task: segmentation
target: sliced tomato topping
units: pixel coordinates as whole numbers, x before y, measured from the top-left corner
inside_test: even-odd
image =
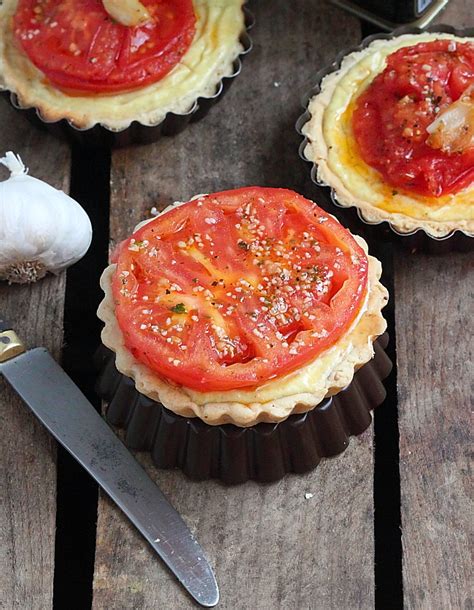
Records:
[[[112,93],[137,88],[156,82],[165,76],[180,60],[189,47],[195,34],[195,18],[192,0],[141,0],[152,18],[141,26],[127,27],[112,20],[100,0],[20,0],[13,20],[16,39],[30,59],[55,86],[70,91],[97,93]]]
[[[114,257],[117,264],[113,284],[117,320],[124,335],[126,345],[136,358],[164,377],[191,388],[208,391],[253,387],[297,369],[334,344],[353,322],[366,292],[368,262],[365,253],[346,229],[312,202],[289,190],[251,187],[201,197],[177,207],[146,224],[120,245]]]
[[[427,143],[428,135],[427,128],[435,119],[438,113],[460,97],[470,84],[474,83],[474,43],[458,43],[448,40],[438,40],[403,48],[388,56],[386,69],[377,76],[357,101],[352,120],[354,134],[362,157],[366,163],[378,170],[389,184],[424,195],[437,197],[463,189],[474,181],[474,149],[470,148],[461,153],[449,153],[430,147]]]

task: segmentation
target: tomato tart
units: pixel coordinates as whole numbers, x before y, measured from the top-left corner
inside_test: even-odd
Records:
[[[361,219],[372,224],[387,221],[395,232],[404,235],[423,230],[430,238],[445,239],[458,230],[468,236],[474,236],[474,37],[444,32],[426,32],[369,39],[357,50],[344,56],[332,72],[325,71],[315,92],[309,99],[306,114],[300,119],[299,126],[305,138],[302,150],[304,157],[315,165],[318,183],[332,187],[335,203],[344,207],[356,207]]]
[[[387,327],[381,312],[387,301],[387,292],[380,282],[381,264],[367,252],[367,245],[312,202],[286,189],[251,187],[195,197],[189,202],[172,205],[158,216],[139,224],[132,235],[117,247],[111,265],[102,273],[101,285],[106,295],[97,314],[106,323],[102,333],[103,344],[116,353],[116,368],[134,381],[139,392],[179,415],[199,418],[211,425],[231,423],[244,428],[262,422],[280,422],[293,413],[305,413],[350,384],[355,371],[373,357],[373,342]]]
[[[19,108],[34,108],[45,123],[53,123],[65,120],[77,130],[88,130],[98,125],[112,132],[124,131],[133,123],[149,127],[160,125],[168,114],[186,115],[198,108],[197,100],[215,97],[223,88],[223,79],[237,74],[240,55],[249,49],[250,42],[242,38],[245,33],[244,0],[229,0],[224,3],[213,0],[4,0],[0,7],[0,88],[15,95]]]

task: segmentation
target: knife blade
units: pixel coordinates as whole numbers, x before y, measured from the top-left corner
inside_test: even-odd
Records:
[[[36,348],[26,351],[24,345],[6,321],[0,318],[0,372],[41,422],[49,431],[90,474],[133,523],[184,587],[199,604],[205,607],[213,607],[219,602],[219,591],[215,577],[202,549],[176,510],[102,418],[85,396],[55,361],[45,348]]]

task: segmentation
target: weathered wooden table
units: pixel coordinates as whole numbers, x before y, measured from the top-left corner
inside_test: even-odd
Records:
[[[377,242],[372,245],[385,264],[385,280],[391,291],[390,321],[391,351],[397,367],[388,382],[390,397],[375,415],[375,425],[352,443],[343,456],[323,463],[312,474],[288,477],[273,485],[247,484],[229,488],[214,482],[193,483],[177,472],[156,471],[144,454],[139,459],[175,504],[206,550],[220,582],[222,609],[312,608],[320,610],[362,608],[471,609],[468,535],[472,532],[468,451],[470,443],[467,415],[471,402],[473,257],[466,253],[443,256],[409,255]],[[254,47],[231,91],[205,118],[176,137],[152,145],[115,152],[101,151],[86,155],[35,130],[4,103],[0,108],[0,153],[11,149],[21,154],[33,174],[71,192],[87,208],[95,226],[95,238],[89,254],[66,274],[50,277],[33,286],[0,286],[1,307],[30,345],[46,345],[92,399],[94,375],[90,357],[98,341],[99,326],[94,313],[100,298],[97,279],[107,260],[107,248],[125,236],[151,209],[199,193],[251,184],[289,187],[317,200],[325,197],[309,182],[308,169],[296,154],[300,140],[293,127],[301,110],[299,101],[318,68],[330,62],[339,50],[357,43],[362,35],[359,21],[318,0],[260,1],[250,5],[258,21],[253,33]],[[191,601],[117,509],[94,486],[54,443],[16,396],[0,381],[2,484],[0,579],[3,609],[44,610],[55,608],[137,609],[194,607]],[[467,27],[472,9],[471,0],[454,0],[439,21]]]

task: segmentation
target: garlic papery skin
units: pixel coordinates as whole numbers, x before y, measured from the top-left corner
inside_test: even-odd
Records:
[[[45,276],[48,272],[56,274],[79,260],[88,250],[92,237],[92,228],[88,215],[76,201],[63,192],[42,181],[28,175],[27,171],[20,158],[12,152],[7,152],[5,157],[0,159],[0,163],[8,168],[12,174],[8,179],[0,183],[0,280],[6,280],[10,283],[26,283],[33,282]]]

